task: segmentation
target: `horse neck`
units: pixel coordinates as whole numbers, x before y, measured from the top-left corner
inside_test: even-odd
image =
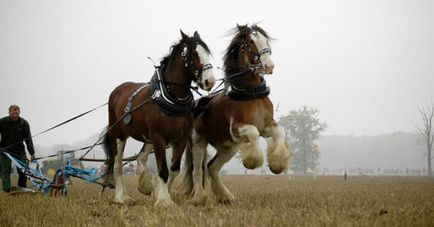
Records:
[[[166,81],[171,82],[168,85],[172,94],[173,94],[179,98],[183,98],[191,94],[190,90],[189,85],[190,87],[191,81],[186,74],[186,71],[184,66],[180,61],[174,60],[176,61],[169,61],[163,72],[164,78]]]
[[[255,87],[259,86],[262,82],[262,80],[260,76],[251,71],[248,71],[250,72],[244,74],[241,76],[236,80],[231,83],[231,84],[235,85],[240,88],[244,88]]]

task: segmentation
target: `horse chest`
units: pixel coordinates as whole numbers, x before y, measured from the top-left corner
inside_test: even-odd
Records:
[[[207,109],[195,121],[195,130],[200,134],[204,135],[212,141],[219,143],[230,142],[232,141],[231,132],[235,128],[244,125],[252,125],[256,127],[260,133],[262,132],[267,124],[273,119],[273,110],[271,102],[268,98],[263,98],[251,100],[234,100],[227,96],[220,96],[211,101]]]

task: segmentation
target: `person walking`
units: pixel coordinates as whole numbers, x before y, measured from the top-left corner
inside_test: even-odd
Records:
[[[11,105],[9,108],[9,115],[0,119],[0,134],[1,138],[0,143],[0,158],[2,186],[3,191],[10,192],[11,186],[11,181],[10,177],[11,171],[11,160],[2,152],[7,152],[14,157],[24,163],[26,163],[27,158],[26,157],[24,142],[31,157],[30,160],[35,160],[35,152],[29,124],[24,118],[20,117],[20,108],[16,105]],[[27,178],[17,167],[17,171],[19,175],[18,186],[21,187],[26,188]]]

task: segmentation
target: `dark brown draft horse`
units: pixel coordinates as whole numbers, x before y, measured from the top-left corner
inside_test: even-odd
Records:
[[[270,90],[261,75],[272,74],[274,65],[271,56],[271,51],[269,47],[269,37],[265,31],[257,25],[249,26],[237,26],[233,31],[234,37],[231,42],[224,57],[225,83],[225,89],[207,100],[199,100],[199,105],[204,105],[203,110],[194,121],[194,130],[192,135],[193,145],[192,151],[186,152],[186,159],[181,182],[180,192],[186,194],[193,195],[191,202],[195,204],[206,204],[207,197],[204,192],[205,176],[209,175],[211,182],[211,189],[219,202],[228,203],[235,198],[223,184],[219,176],[219,172],[223,165],[227,162],[239,151],[245,167],[251,169],[261,166],[263,162],[263,155],[259,142],[259,136],[267,138],[268,147],[267,156],[270,170],[277,175],[288,168],[292,152],[289,148],[283,128],[277,124],[273,117],[273,106],[268,96]],[[216,155],[207,163],[206,150],[208,143],[217,149]]]
[[[209,59],[210,51],[197,32],[191,38],[181,31],[182,39],[171,47],[170,54],[163,59],[160,64],[149,84],[141,83],[126,82],[114,89],[109,98],[108,106],[109,118],[108,130],[105,136],[105,149],[108,156],[108,163],[107,174],[108,178],[114,174],[115,186],[115,193],[114,202],[123,203],[131,199],[127,194],[122,178],[122,162],[124,150],[127,139],[131,137],[144,143],[141,154],[138,158],[139,166],[146,166],[146,158],[143,153],[149,154],[153,150],[155,154],[158,168],[158,176],[153,189],[148,171],[142,168],[139,184],[139,191],[148,195],[153,191],[156,198],[156,205],[169,205],[174,204],[169,193],[170,184],[179,172],[182,154],[191,135],[193,123],[193,117],[191,111],[193,100],[193,96],[191,92],[191,82],[195,81],[202,89],[209,90],[214,86],[215,79]],[[173,148],[173,156],[169,174],[166,160],[166,147],[169,143]]]

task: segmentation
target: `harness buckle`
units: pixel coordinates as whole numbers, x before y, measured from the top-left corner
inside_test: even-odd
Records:
[[[151,97],[153,99],[155,99],[161,96],[161,91],[158,89],[157,88]]]

